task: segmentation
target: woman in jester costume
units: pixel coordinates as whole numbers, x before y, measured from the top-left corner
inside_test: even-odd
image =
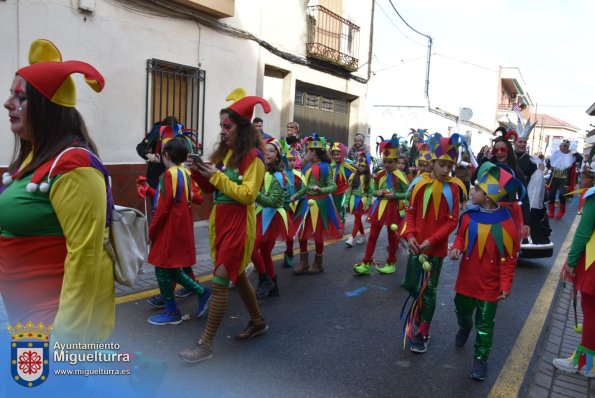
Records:
[[[355,170],[355,168],[350,164],[344,161],[347,149],[341,142],[334,142],[331,147],[331,161],[330,165],[337,188],[333,196],[333,200],[341,219],[341,223],[345,221],[345,206],[344,208],[346,192],[349,188],[349,179]]]
[[[362,244],[366,242],[365,232],[361,217],[366,215],[372,201],[373,193],[373,182],[370,168],[372,163],[370,155],[362,151],[357,154],[356,161],[357,169],[351,176],[349,180],[349,188],[346,194],[346,207],[348,211],[354,215],[354,222],[351,236],[345,242],[347,247],[352,247],[355,238],[359,232],[360,236],[355,243]]]
[[[582,332],[581,341],[571,358],[558,358],[553,360],[554,366],[561,371],[568,373],[578,373],[589,378],[595,378],[595,263],[595,188],[591,188],[586,191],[582,215],[573,240],[563,272],[565,279],[573,283],[575,292],[574,297],[575,304],[577,299],[577,292],[580,292],[581,304],[583,315],[583,322],[582,329],[575,319],[577,332]]]
[[[300,262],[293,270],[293,275],[316,274],[323,272],[324,238],[342,238],[344,227],[333,201],[332,196],[336,189],[336,185],[330,165],[330,159],[326,151],[326,139],[315,134],[306,138],[306,154],[303,160],[302,174],[305,182],[302,187],[291,199],[295,200],[305,197],[306,200],[301,201],[296,216],[297,235],[299,239],[300,251]],[[315,243],[315,255],[313,264],[308,264],[308,254],[307,243],[308,239],[313,239]]]
[[[406,320],[406,336],[410,341],[410,350],[415,353],[426,353],[429,337],[429,330],[436,305],[436,296],[443,259],[447,256],[448,237],[456,228],[459,215],[459,189],[466,193],[464,183],[455,177],[450,176],[456,162],[459,147],[465,139],[457,133],[445,139],[440,134],[436,133],[428,139],[429,152],[431,160],[431,172],[418,175],[409,187],[409,206],[406,212],[406,223],[403,235],[408,244],[410,254],[405,276],[402,285],[410,294],[413,299],[412,309]]]
[[[279,296],[279,290],[276,272],[272,257],[272,251],[276,240],[285,241],[293,235],[293,222],[283,206],[285,194],[288,185],[286,176],[283,170],[283,165],[281,157],[282,149],[280,142],[270,137],[266,142],[264,155],[266,170],[263,186],[256,199],[257,210],[256,240],[252,256],[252,260],[259,274],[259,283],[256,292],[256,298],[262,298]]]
[[[182,359],[191,363],[203,361],[213,357],[212,343],[224,316],[228,305],[228,285],[233,281],[250,316],[250,320],[247,327],[236,335],[237,339],[248,340],[267,331],[268,326],[263,317],[252,287],[244,271],[253,252],[256,227],[255,201],[260,191],[264,179],[265,169],[261,148],[262,144],[259,133],[251,124],[253,110],[256,104],[261,104],[266,114],[271,110],[269,103],[262,98],[254,96],[245,96],[220,112],[221,139],[210,159],[212,163],[188,161],[188,166],[192,171],[192,178],[196,180],[203,191],[213,193],[214,204],[209,225],[209,231],[214,268],[214,277],[211,285],[212,297],[209,306],[206,328],[197,345],[179,353]]]
[[[480,167],[472,199],[472,205],[461,217],[455,241],[448,256],[455,261],[462,255],[455,288],[456,294],[454,301],[459,328],[455,338],[455,345],[460,348],[465,344],[474,326],[476,330],[474,361],[470,377],[475,380],[482,381],[487,377],[487,362],[492,346],[493,333],[498,302],[510,295],[520,244],[517,227],[508,208],[497,205],[500,199],[512,192],[523,191],[523,183],[504,168],[486,161]]]
[[[284,202],[284,208],[289,218],[293,221],[299,204],[299,200],[292,200],[293,195],[303,187],[303,177],[300,171],[295,168],[297,161],[300,157],[298,152],[283,140],[280,141],[283,151],[282,157],[285,167],[284,172],[286,176],[287,185],[286,186]],[[286,243],[286,249],[284,255],[283,267],[290,268],[294,266],[294,251],[293,247],[294,241],[294,236],[292,234],[287,236]]]
[[[387,259],[383,267],[375,267],[380,274],[391,274],[395,272],[399,237],[397,227],[403,219],[405,208],[405,200],[409,181],[406,175],[401,171],[397,169],[397,164],[399,145],[399,138],[394,134],[391,140],[386,140],[379,143],[379,148],[383,161],[383,169],[374,177],[372,191],[375,200],[370,208],[369,220],[371,225],[370,233],[365,252],[362,262],[354,264],[353,271],[360,275],[369,275],[374,265],[373,256],[377,241],[382,228],[386,226],[389,246]]]
[[[83,118],[76,108],[76,90],[71,74],[82,73],[88,85],[98,92],[104,88],[104,78],[92,65],[78,61],[62,61],[61,54],[51,41],[37,40],[32,43],[29,54],[30,65],[17,70],[10,96],[4,105],[10,115],[11,129],[16,137],[16,149],[0,188],[0,289],[10,322],[54,324],[54,333],[60,340],[84,342],[108,338],[114,326],[115,314],[114,275],[112,259],[104,248],[104,238],[108,236],[111,212],[113,204],[107,171],[97,156],[96,146],[88,134]]]

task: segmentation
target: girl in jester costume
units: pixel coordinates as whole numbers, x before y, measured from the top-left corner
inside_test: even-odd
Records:
[[[300,171],[294,168],[299,157],[297,150],[288,145],[285,140],[281,140],[280,142],[283,148],[282,158],[285,166],[284,172],[286,176],[287,185],[286,186],[284,202],[284,208],[289,218],[293,221],[295,217],[297,207],[299,206],[299,201],[291,199],[294,194],[302,188],[303,184],[303,177]],[[294,236],[292,234],[287,236],[286,243],[286,249],[284,256],[283,266],[286,268],[291,268],[294,264],[294,253],[293,246]]]
[[[250,316],[250,320],[247,327],[236,335],[237,339],[247,340],[266,332],[269,328],[263,317],[252,287],[247,277],[245,269],[253,252],[256,227],[255,201],[260,191],[264,179],[265,169],[261,148],[262,144],[259,133],[251,124],[253,110],[256,104],[261,104],[266,114],[271,110],[269,103],[261,97],[247,96],[241,98],[220,112],[221,140],[210,158],[211,164],[204,162],[195,163],[189,159],[188,166],[192,172],[192,178],[196,180],[204,192],[212,192],[214,203],[209,225],[209,231],[214,268],[214,277],[211,285],[212,297],[209,307],[206,328],[197,345],[179,353],[182,359],[191,363],[203,361],[213,357],[212,343],[224,316],[228,305],[228,285],[233,281]]]
[[[472,198],[472,205],[461,217],[455,241],[448,256],[455,261],[462,255],[455,288],[456,294],[454,301],[459,328],[455,338],[455,345],[460,348],[465,344],[474,325],[473,317],[475,311],[475,321],[476,335],[474,361],[470,377],[475,380],[484,381],[487,375],[487,362],[491,349],[496,312],[498,301],[504,299],[510,295],[520,243],[517,227],[508,208],[499,206],[498,201],[509,193],[523,189],[521,180],[516,179],[507,169],[486,161],[480,167]]]
[[[386,263],[381,267],[375,267],[380,274],[393,274],[396,270],[396,264],[398,244],[398,232],[396,226],[401,222],[404,214],[406,193],[409,184],[407,177],[402,171],[397,169],[399,142],[397,135],[393,135],[391,139],[379,143],[380,154],[382,155],[384,169],[377,173],[373,181],[372,193],[375,199],[370,209],[369,221],[371,225],[370,234],[362,263],[356,263],[353,268],[354,272],[360,275],[369,275],[374,264],[373,256],[377,241],[382,228],[386,225],[389,247]]]
[[[359,232],[361,237],[355,242],[361,244],[365,243],[365,232],[361,218],[367,211],[372,201],[373,189],[373,182],[370,169],[372,163],[370,155],[363,152],[358,152],[356,159],[357,171],[350,176],[349,183],[349,188],[346,194],[346,207],[348,211],[354,215],[354,223],[351,237],[345,242],[347,247],[352,247],[355,238]]]
[[[333,201],[332,196],[336,189],[336,185],[330,165],[330,159],[326,151],[326,139],[315,134],[306,138],[306,154],[303,159],[302,173],[305,182],[302,187],[290,200],[295,200],[305,197],[300,203],[296,215],[297,236],[299,237],[300,253],[300,262],[293,270],[293,275],[316,274],[323,272],[324,238],[342,238],[344,227]],[[311,266],[308,262],[307,239],[313,239],[315,243],[315,253],[314,262]]]
[[[577,292],[580,292],[583,320],[582,331],[580,325],[576,325],[577,332],[582,332],[581,340],[574,353],[570,358],[558,358],[553,360],[553,365],[561,371],[568,373],[578,373],[589,378],[595,378],[595,255],[595,188],[589,188],[585,194],[585,202],[583,208],[583,213],[575,234],[573,240],[563,272],[563,277],[574,285],[576,303]]]
[[[256,199],[257,209],[256,240],[252,256],[252,260],[259,274],[259,283],[256,292],[256,298],[262,298],[279,296],[279,291],[276,272],[272,257],[272,251],[277,239],[284,241],[293,235],[293,224],[289,215],[283,207],[285,192],[287,188],[287,178],[283,170],[283,166],[281,157],[282,149],[280,142],[275,139],[271,138],[266,140],[264,156],[266,169],[263,186]]]
[[[347,150],[344,144],[338,142],[334,142],[331,147],[331,161],[330,165],[337,188],[333,196],[333,200],[341,219],[341,223],[345,221],[345,199],[346,193],[349,188],[349,179],[355,170],[354,166],[344,161]]]
[[[410,294],[414,301],[406,325],[406,336],[410,341],[410,350],[415,353],[424,353],[427,349],[430,325],[436,306],[436,296],[443,259],[447,256],[448,237],[456,228],[459,215],[459,189],[466,193],[464,183],[455,177],[450,176],[458,155],[458,148],[465,139],[457,133],[449,137],[444,139],[440,134],[436,133],[428,139],[429,152],[431,160],[431,172],[419,175],[413,180],[408,192],[409,206],[406,212],[406,221],[403,236],[407,242],[410,253],[405,276],[402,285]],[[424,263],[432,267],[430,271],[421,267]]]
[[[11,322],[54,324],[54,333],[60,340],[84,342],[108,338],[114,326],[115,314],[114,275],[112,260],[104,247],[104,240],[108,235],[113,204],[107,171],[97,156],[96,146],[88,134],[83,118],[76,108],[76,90],[71,74],[82,73],[88,85],[98,92],[104,88],[104,78],[92,65],[78,61],[63,61],[60,53],[52,42],[43,39],[32,42],[29,54],[30,65],[17,70],[9,96],[4,105],[10,115],[11,129],[16,137],[17,145],[11,162],[3,176],[0,191],[0,290]]]
[[[189,170],[182,166],[189,152],[188,143],[181,137],[165,140],[161,154],[166,171],[161,178],[155,194],[155,211],[149,229],[149,235],[151,246],[147,262],[155,267],[155,272],[161,295],[165,302],[166,310],[161,314],[148,317],[148,323],[155,325],[178,324],[182,322],[181,313],[176,305],[174,294],[174,282],[178,283],[193,292],[199,295],[197,317],[202,316],[206,311],[211,294],[210,290],[204,288],[182,268],[193,266],[196,261],[192,207],[192,183]]]

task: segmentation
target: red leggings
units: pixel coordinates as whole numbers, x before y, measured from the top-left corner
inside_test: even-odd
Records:
[[[370,232],[363,261],[365,263],[371,263],[373,260],[373,256],[376,245],[380,232],[384,225],[373,224],[370,229]],[[387,234],[389,247],[388,254],[387,263],[396,263],[396,254],[398,246],[398,236],[397,232],[393,231],[387,226]]]
[[[583,328],[581,344],[584,347],[590,350],[595,350],[595,296],[581,293],[581,306],[583,313]]]
[[[259,274],[268,274],[269,278],[274,278],[276,275],[276,271],[273,263],[272,256],[272,251],[274,247],[275,243],[275,239],[266,240],[258,239],[257,238],[251,258]]]
[[[355,211],[354,212],[354,221],[352,233],[352,237],[355,238],[358,232],[362,235],[366,234],[365,233],[364,227],[362,222],[361,219],[362,215],[364,215],[364,211],[362,210],[357,210]]]
[[[323,255],[324,249],[324,241],[323,237],[322,230],[323,229],[319,228],[314,232],[315,250],[316,255]],[[305,239],[300,239],[299,242],[300,248],[300,252],[305,253],[308,251],[307,246],[308,241]]]

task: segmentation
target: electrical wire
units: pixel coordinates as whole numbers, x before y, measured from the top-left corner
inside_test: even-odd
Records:
[[[401,15],[396,8],[393,3],[392,0],[388,0],[395,12],[404,23],[412,30],[420,35],[425,37],[429,39],[430,40],[432,40],[430,36],[422,33],[413,28]]]

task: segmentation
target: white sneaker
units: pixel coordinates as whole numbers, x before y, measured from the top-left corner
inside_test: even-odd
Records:
[[[348,247],[352,247],[353,245],[353,237],[350,237],[346,240],[345,245]]]
[[[574,374],[574,373],[578,373],[578,365],[574,366],[574,357],[572,356],[569,358],[555,358],[553,361],[553,365],[559,370],[565,373]]]
[[[365,243],[366,241],[366,236],[364,235],[360,235],[360,236],[356,241],[357,244],[360,245]]]

